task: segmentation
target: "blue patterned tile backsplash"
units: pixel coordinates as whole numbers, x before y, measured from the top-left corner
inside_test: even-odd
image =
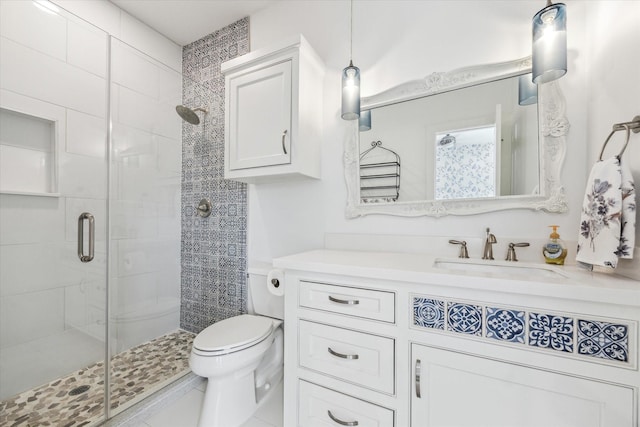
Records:
[[[478,336],[482,336],[482,306],[453,302],[449,302],[447,306],[448,324],[449,330],[460,333]]]
[[[540,310],[529,311],[525,308],[501,307],[494,304],[487,304],[472,302],[448,301],[444,298],[427,296],[413,295],[412,300],[414,327],[489,342],[516,345],[524,349],[548,351],[557,354],[576,356],[587,360],[616,363],[624,363],[631,367],[636,364],[630,337],[636,329],[632,323],[624,323],[613,320],[608,321],[604,320],[584,319],[575,315],[547,312]]]
[[[427,298],[413,298],[413,320],[414,324],[419,326],[443,330],[444,328],[445,317],[444,308],[444,301]]]
[[[487,307],[486,320],[486,337],[516,343],[525,343],[525,311],[491,307]]]
[[[220,70],[220,63],[249,52],[249,18],[244,18],[203,38],[183,47],[183,104],[191,108],[204,107],[210,112],[200,115],[201,125],[194,125],[184,122],[182,130],[182,196],[181,301],[180,328],[196,333],[217,321],[246,312],[247,294],[246,286],[247,270],[246,250],[247,216],[247,190],[245,184],[224,179],[224,77]],[[212,213],[207,219],[196,215],[195,208],[201,198],[208,198],[212,204]]]
[[[533,313],[529,313],[529,345],[571,353],[573,352],[573,342],[574,322],[572,318],[547,314]]]
[[[629,331],[626,325],[612,323],[578,319],[578,353],[584,355],[606,359],[625,362],[629,361]]]

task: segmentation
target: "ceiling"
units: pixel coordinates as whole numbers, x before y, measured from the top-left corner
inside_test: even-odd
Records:
[[[197,40],[244,17],[260,10],[277,0],[109,0],[136,18],[180,45],[185,45]]]

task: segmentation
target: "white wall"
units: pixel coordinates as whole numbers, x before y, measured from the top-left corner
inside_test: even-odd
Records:
[[[182,47],[176,44],[161,34],[141,22],[109,1],[105,0],[80,1],[76,0],[51,0],[57,5],[89,22],[95,26],[175,70],[181,72],[182,66]]]
[[[629,121],[635,116],[640,115],[640,57],[637,53],[640,48],[640,1],[622,1],[609,1],[589,2],[587,10],[588,43],[585,52],[589,66],[588,81],[589,96],[588,101],[588,134],[587,143],[590,165],[596,161],[604,141],[609,134],[613,123]],[[632,134],[631,139],[622,159],[632,170],[637,192],[640,185],[640,134]],[[625,274],[640,280],[640,222],[636,228],[635,261],[621,260],[617,269]],[[619,132],[610,140],[603,158],[617,154],[625,141],[625,132]],[[636,201],[640,200],[640,196],[636,193]]]
[[[257,49],[296,33],[302,33],[325,61],[327,70],[324,87],[324,123],[322,182],[260,185],[250,185],[249,215],[249,258],[267,260],[273,257],[323,246],[323,233],[366,233],[423,236],[456,236],[468,239],[482,237],[486,226],[490,226],[499,241],[497,249],[500,254],[510,239],[531,239],[548,237],[550,224],[560,224],[560,233],[566,240],[577,241],[579,212],[587,171],[587,75],[585,25],[587,2],[573,1],[568,5],[568,29],[569,73],[558,82],[567,99],[567,115],[572,127],[567,139],[568,151],[562,175],[571,211],[562,215],[531,211],[515,210],[466,217],[414,218],[376,216],[354,219],[345,219],[346,190],[342,169],[343,142],[348,132],[348,124],[340,119],[340,72],[349,62],[349,1],[281,1],[251,16],[251,50]],[[380,1],[354,1],[353,60],[361,70],[363,97],[408,80],[421,78],[434,71],[445,71],[468,65],[503,61],[528,55],[531,51],[531,17],[542,7],[539,1]],[[616,26],[607,26],[605,30],[615,32]],[[539,248],[531,248],[531,252],[540,253]],[[617,86],[617,76],[610,81]],[[455,249],[441,248],[455,254]]]

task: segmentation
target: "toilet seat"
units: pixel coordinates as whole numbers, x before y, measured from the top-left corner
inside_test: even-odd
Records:
[[[252,346],[260,342],[269,336],[274,331],[274,323],[273,319],[267,317],[251,315],[247,314],[233,317],[226,319],[209,326],[197,335],[193,343],[193,349],[201,354],[216,355],[221,355],[236,352]]]

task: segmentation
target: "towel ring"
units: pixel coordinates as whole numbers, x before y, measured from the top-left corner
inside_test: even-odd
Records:
[[[621,157],[625,150],[629,142],[631,129],[629,125],[625,123],[625,124],[620,125],[623,126],[625,130],[626,128],[626,140],[623,147],[617,157]],[[605,150],[607,144],[614,133],[622,129],[616,129],[614,128],[606,139],[601,150],[599,157],[599,161],[602,161],[602,156]]]

